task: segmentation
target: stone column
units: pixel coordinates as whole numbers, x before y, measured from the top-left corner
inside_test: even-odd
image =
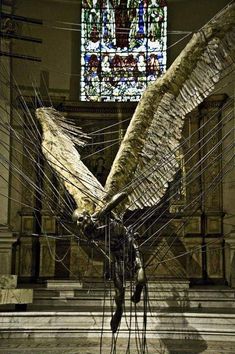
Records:
[[[50,278],[54,277],[55,273],[55,259],[56,255],[55,248],[55,239],[51,238],[47,238],[47,236],[44,236],[40,238],[40,277],[46,277],[44,278],[50,277]]]
[[[10,76],[11,66],[11,59],[6,56],[0,56],[0,68],[2,75],[0,102],[0,120],[1,124],[0,133],[0,205],[0,274],[11,274],[12,249],[12,245],[16,240],[12,236],[9,226],[9,197],[10,169],[9,165],[10,157],[10,140],[9,125],[11,117],[11,80]],[[9,53],[10,49],[10,42],[2,39],[0,43],[0,50],[3,52]]]
[[[226,268],[226,278],[229,286],[230,286],[233,288],[235,288],[235,230],[234,230],[227,236],[229,237],[225,238],[225,248]]]
[[[13,238],[12,234],[13,233],[8,230],[8,228],[1,225],[0,228],[0,275],[6,275],[11,274],[12,254],[12,245],[15,241],[16,243],[16,238]],[[1,202],[1,196],[0,198],[0,204]]]
[[[235,119],[234,115],[235,109],[232,89],[229,93],[230,97],[224,107],[223,112],[224,123],[223,132],[224,137],[227,133],[227,137],[223,143],[223,157],[222,161],[223,165],[223,170],[227,171],[224,177],[223,182],[223,209],[225,214],[223,220],[223,230],[225,242],[225,275],[229,286],[235,287],[235,231],[234,227],[235,223],[235,164],[234,156],[235,152],[234,144],[235,138],[234,126],[235,128]]]
[[[72,101],[78,101],[80,96],[80,91],[81,69],[81,32],[80,32],[75,31],[71,32],[71,65],[70,88],[70,92],[69,99]],[[81,14],[81,2],[78,1],[77,4],[73,4],[74,8],[74,12],[77,16],[74,16],[74,21],[78,23],[80,22]]]

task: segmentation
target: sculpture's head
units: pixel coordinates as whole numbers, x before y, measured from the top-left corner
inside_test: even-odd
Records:
[[[79,210],[77,209],[73,212],[72,217],[73,221],[75,221],[78,227],[79,231],[85,232],[84,231],[88,226],[92,225],[93,222],[92,221],[91,215],[86,211],[85,210],[82,212]]]

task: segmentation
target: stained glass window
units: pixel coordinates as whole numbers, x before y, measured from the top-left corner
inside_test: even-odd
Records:
[[[165,71],[166,65],[166,29],[167,25],[166,21],[167,11],[165,0],[82,0],[82,28],[81,32],[82,36],[81,45],[81,101],[138,101],[142,93],[148,84],[157,78]]]

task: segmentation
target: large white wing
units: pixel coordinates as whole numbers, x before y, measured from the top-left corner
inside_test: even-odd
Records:
[[[93,213],[97,206],[101,207],[103,205],[102,201],[105,194],[103,187],[95,177],[83,163],[77,150],[75,145],[84,146],[87,136],[80,131],[79,128],[71,126],[59,112],[52,108],[43,107],[36,110],[36,116],[40,122],[43,131],[42,142],[42,151],[48,162],[57,173],[62,180],[66,188],[74,199],[79,213],[85,211]]]
[[[229,6],[210,22],[194,35],[186,47],[165,74],[149,87],[144,93],[137,107],[113,164],[105,186],[107,202],[114,195],[121,191],[126,191],[129,195],[125,205],[121,205],[124,211],[126,207],[131,210],[155,205],[164,194],[178,167],[175,151],[180,141],[185,116],[190,112],[210,94],[226,68],[231,68],[234,62],[235,48],[235,3]]]

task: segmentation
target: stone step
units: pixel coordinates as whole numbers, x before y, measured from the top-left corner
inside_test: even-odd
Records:
[[[148,294],[150,298],[176,298],[174,299],[183,298],[201,298],[205,299],[213,297],[214,298],[226,298],[235,299],[235,290],[224,290],[226,289],[221,290],[203,289],[198,290],[190,289],[186,291],[185,290],[181,291],[173,291],[169,289],[160,290],[158,289],[149,289]],[[68,296],[69,297],[75,296],[76,297],[94,297],[92,296],[104,298],[104,294],[109,295],[111,294],[114,295],[114,289],[106,288],[106,290],[102,289],[103,288],[97,289],[78,289],[71,290],[64,289],[66,290],[54,290],[42,288],[40,289],[34,289],[34,298],[47,297],[51,296],[52,297]],[[126,296],[130,296],[130,289],[126,287]]]
[[[105,305],[105,308],[111,308],[114,304],[113,297],[107,296],[105,298],[97,297],[88,298],[86,297],[62,297],[58,298],[48,297],[35,298],[33,304],[28,307],[30,309],[40,309],[53,307],[54,308],[67,307],[76,308],[80,311],[87,311],[87,309],[90,309],[98,311],[101,310]],[[180,299],[164,298],[158,297],[160,298],[149,298],[148,304],[152,309],[167,308],[185,308],[189,309],[196,308],[228,308],[235,309],[235,302],[233,299],[227,298],[216,299],[215,297],[204,299],[196,298],[184,299]],[[126,296],[125,305],[128,310],[130,307],[134,308],[134,304]],[[143,301],[142,301],[135,306],[139,309],[144,307]]]
[[[94,312],[14,312],[5,312],[0,314],[0,331],[2,339],[7,338],[60,338],[64,337],[89,338],[100,338],[101,334],[105,338],[111,338],[112,334],[110,328],[110,313]],[[146,335],[148,340],[155,339],[196,339],[212,340],[231,341],[235,342],[235,314],[222,314],[174,312],[172,313],[153,312],[147,314],[147,320]],[[143,312],[138,312],[135,317],[132,313],[125,312],[123,316],[119,332],[119,337],[126,337],[131,333],[135,335],[135,328],[139,328],[138,334],[141,335],[144,330],[143,325]],[[130,322],[132,330],[130,332],[129,328]]]
[[[189,289],[189,284],[190,284],[189,280],[181,280],[183,279],[175,280],[176,279],[163,280],[159,279],[154,281],[152,280],[148,281],[148,289],[156,289],[160,290],[167,289],[171,289],[169,290],[175,289],[180,290]],[[91,279],[89,280],[85,279],[83,282],[83,286],[81,286],[85,289],[96,289],[113,288],[113,281],[109,280],[105,281],[101,280],[99,281],[95,281]],[[126,287],[129,288],[132,286],[130,285],[135,283],[134,282],[126,281]]]
[[[187,293],[186,291],[184,294],[184,296],[188,296],[187,295],[191,298],[192,297],[197,298],[195,297],[204,298],[210,297],[219,298],[228,298],[235,299],[235,291],[231,289],[224,289],[218,290],[214,289],[189,289]]]
[[[102,354],[110,354],[112,346],[112,338],[104,337],[101,344],[100,338],[78,338],[65,338],[35,338],[26,340],[21,338],[17,339],[1,339],[0,346],[0,352],[6,354],[29,354],[65,354],[89,354],[100,353],[102,349]],[[182,339],[152,339],[147,342],[147,353],[150,354],[162,353],[167,354],[173,353],[188,354],[202,353],[207,354],[234,354],[234,342],[225,341],[220,341],[216,340],[206,341],[198,335],[196,339],[188,340]],[[115,353],[117,354],[132,353],[140,353],[140,346],[133,334],[130,338],[118,338],[116,344]]]
[[[75,280],[46,280],[45,285],[46,288],[49,289],[55,289],[66,290],[70,290],[82,288],[83,285],[82,282]]]
[[[76,311],[86,312],[87,311],[102,311],[104,307],[109,311],[114,307],[114,293],[113,282],[109,281],[105,282],[101,281],[89,282],[83,283],[83,288],[76,288],[80,284],[76,281],[69,281],[69,286],[65,287],[63,285],[65,281],[51,281],[54,287],[50,285],[49,288],[34,288],[34,299],[33,304],[28,305],[28,309],[32,311],[35,310],[41,311],[45,310]],[[177,280],[174,286],[170,287],[168,281],[152,281],[148,283],[148,305],[152,310],[167,309],[185,309],[189,310],[212,309],[223,309],[235,311],[235,291],[225,286],[188,288],[188,282]],[[134,309],[134,304],[130,301],[131,295],[130,289],[132,284],[128,281],[126,285],[125,304],[126,310]],[[144,304],[142,300],[137,306],[137,310],[143,310]],[[175,288],[177,284],[180,288]],[[171,286],[175,283],[172,281]],[[160,288],[161,284],[164,287]]]

